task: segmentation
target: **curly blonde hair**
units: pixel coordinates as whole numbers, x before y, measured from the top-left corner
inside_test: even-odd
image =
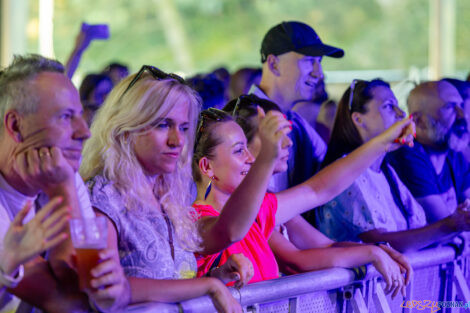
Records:
[[[188,86],[170,78],[156,81],[150,74],[144,74],[128,91],[124,91],[135,76],[134,74],[122,81],[111,91],[102,107],[98,110],[91,127],[92,137],[84,144],[83,157],[80,173],[85,181],[97,175],[103,175],[116,189],[122,196],[128,210],[142,210],[146,212],[156,211],[150,204],[155,197],[159,200],[174,226],[177,237],[185,249],[196,251],[200,250],[201,240],[197,227],[197,213],[191,205],[191,196],[189,192],[192,181],[191,164],[197,118],[201,107],[201,100],[195,91]],[[153,177],[147,176],[133,149],[136,137],[150,130],[156,123],[167,115],[176,103],[189,103],[189,127],[186,133],[186,140],[180,158],[177,163],[177,168],[173,173],[163,174]]]

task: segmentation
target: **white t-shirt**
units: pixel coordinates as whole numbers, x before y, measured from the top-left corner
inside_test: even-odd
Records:
[[[24,206],[29,201],[35,201],[37,197],[30,197],[22,194],[9,185],[2,175],[0,173],[0,254],[3,249],[3,239],[14,217]],[[77,193],[82,215],[86,218],[91,218],[95,216],[90,203],[88,192],[80,175],[76,172],[75,179]],[[15,312],[21,301],[16,297],[5,291],[5,288],[1,288],[0,293],[0,313],[6,313]],[[48,200],[46,196],[40,194],[38,201],[42,206],[47,203]],[[34,217],[35,211],[31,209],[24,221],[25,223]]]

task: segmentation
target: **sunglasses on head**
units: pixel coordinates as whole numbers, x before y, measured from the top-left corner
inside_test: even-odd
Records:
[[[353,99],[354,95],[354,91],[357,84],[360,83],[366,82],[365,80],[355,79],[354,79],[351,84],[350,87],[350,92],[348,104],[349,111],[352,112]]]
[[[242,95],[238,97],[235,105],[233,110],[232,111],[231,115],[233,116],[231,117],[235,117],[237,113],[240,108],[240,104],[243,99],[247,97],[247,95]]]
[[[232,117],[236,120],[239,111],[244,109],[257,111],[257,107],[262,105],[257,102],[261,100],[264,100],[250,94],[245,94],[238,97],[234,107],[231,113]]]
[[[129,84],[125,91],[124,91],[122,95],[123,95],[136,84],[137,81],[142,77],[145,72],[147,72],[152,75],[152,77],[158,80],[173,79],[181,83],[182,84],[186,84],[185,80],[183,78],[176,74],[172,73],[167,73],[161,70],[156,67],[148,65],[143,65],[141,68]]]
[[[214,108],[210,108],[201,112],[200,115],[196,133],[196,146],[199,141],[205,129],[207,121],[209,120],[214,121],[220,121],[224,119],[227,115],[227,112]]]

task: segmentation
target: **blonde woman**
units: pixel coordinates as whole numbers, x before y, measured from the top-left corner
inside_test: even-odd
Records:
[[[93,207],[108,218],[109,246],[119,251],[120,260],[131,285],[132,303],[148,301],[176,302],[207,294],[211,297],[216,308],[222,312],[241,312],[241,308],[221,281],[213,277],[195,278],[197,267],[193,252],[199,251],[202,244],[196,222],[197,216],[190,204],[191,164],[195,127],[200,105],[199,97],[181,78],[173,74],[167,74],[154,67],[144,65],[138,73],[127,78],[115,87],[96,116],[91,128],[92,136],[85,145],[81,173],[88,185]],[[225,282],[235,279],[240,286],[250,280],[252,275],[251,263],[242,256],[238,255],[213,272]]]

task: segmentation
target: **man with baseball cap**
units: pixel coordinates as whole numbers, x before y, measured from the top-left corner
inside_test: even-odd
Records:
[[[343,50],[323,43],[315,31],[309,25],[295,21],[290,21],[281,23],[271,28],[264,37],[261,47],[262,77],[259,86],[252,86],[250,92],[261,98],[269,99],[279,105],[283,112],[292,123],[293,129],[291,133],[291,138],[293,142],[288,162],[288,171],[275,175],[270,185],[271,191],[279,191],[301,183],[313,175],[318,169],[326,152],[327,146],[321,138],[306,120],[291,110],[295,103],[302,101],[310,101],[315,98],[318,91],[317,85],[322,82],[324,77],[321,65],[322,57],[327,56],[341,58],[344,54]]]

